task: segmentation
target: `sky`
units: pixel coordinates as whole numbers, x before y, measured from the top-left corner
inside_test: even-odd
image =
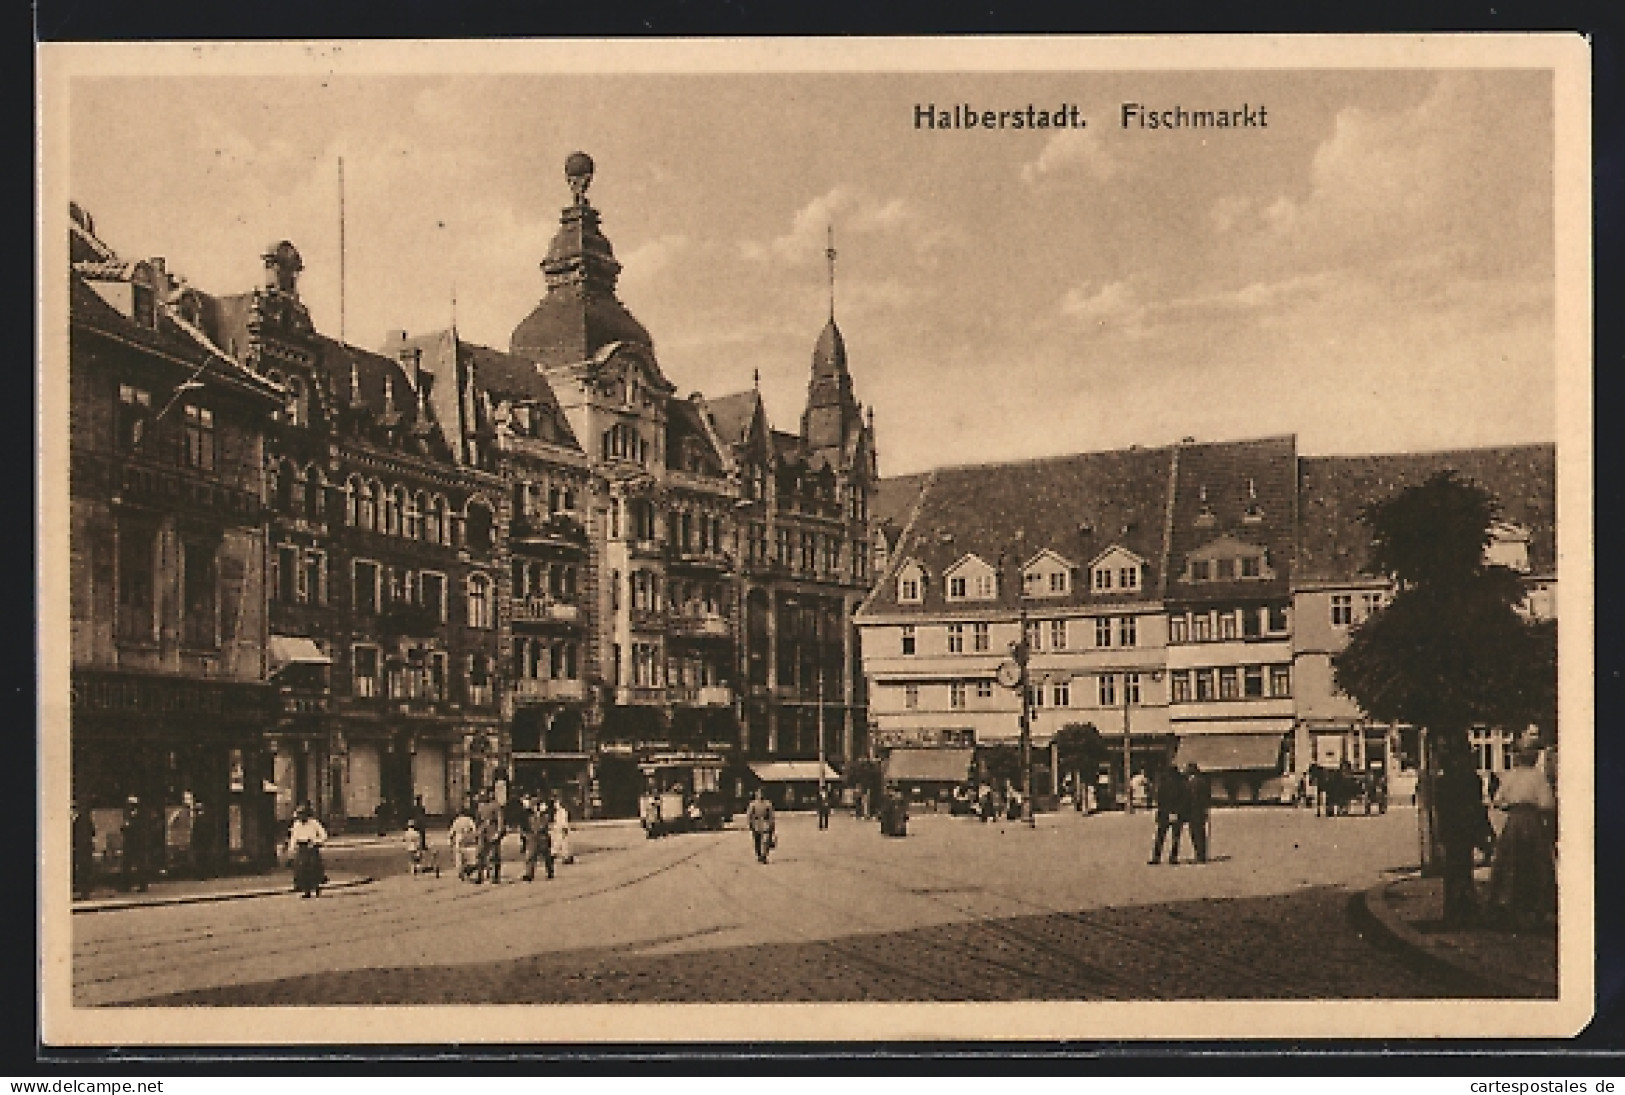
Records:
[[[836,233],[835,306],[859,400],[874,410],[882,474],[1125,446],[1295,433],[1305,454],[1393,451],[1555,440],[1552,82],[1547,71],[1387,70],[1168,72],[75,77],[69,92],[69,192],[124,258],[164,256],[170,270],[208,293],[243,292],[259,283],[264,245],[289,238],[305,259],[300,290],[320,330],[340,333],[338,167],[343,157],[346,255],[343,332],[350,342],[378,348],[389,330],[435,331],[455,320],[463,337],[501,349],[544,291],[539,265],[569,197],[561,165],[578,148],[597,162],[590,195],[623,268],[619,296],[652,334],[660,366],[680,392],[719,396],[759,383],[775,426],[797,429],[814,345],[830,309],[825,231]],[[938,131],[915,128],[917,104],[995,109],[1078,105],[1083,129]],[[1130,100],[1154,109],[1267,108],[1267,126],[1227,130],[1122,128],[1119,108]]]

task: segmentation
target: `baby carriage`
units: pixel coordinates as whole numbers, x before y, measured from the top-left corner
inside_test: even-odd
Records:
[[[422,832],[418,830],[414,821],[408,821],[404,838],[405,847],[409,857],[412,876],[431,873],[438,878],[440,873],[437,851],[429,847]]]

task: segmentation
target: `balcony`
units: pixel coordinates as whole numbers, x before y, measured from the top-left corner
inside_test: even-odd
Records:
[[[512,620],[517,623],[547,623],[574,624],[579,622],[581,613],[580,608],[577,604],[541,597],[515,598],[511,603]]]
[[[669,567],[691,572],[726,573],[733,569],[733,559],[728,553],[716,550],[700,551],[673,544],[668,546],[666,557]]]
[[[620,706],[644,706],[665,704],[668,693],[664,687],[652,686],[627,686],[615,689],[615,703]]]
[[[586,681],[578,679],[521,678],[513,682],[512,690],[516,700],[523,702],[558,701],[584,701],[586,697]]]
[[[672,692],[674,701],[683,705],[699,707],[729,707],[733,701],[733,691],[728,685],[705,685],[674,688]]]
[[[629,619],[631,630],[645,632],[656,632],[665,630],[668,622],[668,616],[665,610],[660,608],[642,608],[634,607],[629,610]]]
[[[695,638],[718,638],[725,639],[731,637],[732,631],[729,619],[720,613],[695,613],[680,611],[673,613],[669,619],[669,631],[676,636]]]
[[[317,715],[326,714],[329,710],[329,693],[324,689],[309,689],[284,687],[279,689],[280,710],[283,715]]]
[[[510,545],[519,549],[568,549],[583,551],[589,546],[584,526],[575,518],[562,512],[549,515],[531,515],[514,518],[510,526]]]

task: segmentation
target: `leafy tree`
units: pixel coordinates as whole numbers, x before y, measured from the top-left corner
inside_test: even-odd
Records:
[[[986,780],[1000,787],[1007,783],[1020,788],[1022,777],[1021,753],[1018,746],[1007,744],[999,744],[986,747],[981,753]]]
[[[1334,658],[1335,682],[1375,720],[1411,723],[1428,731],[1430,747],[1424,751],[1419,789],[1425,867],[1436,864],[1431,776],[1435,755],[1447,764],[1471,764],[1471,753],[1465,747],[1468,728],[1475,724],[1519,726],[1555,717],[1556,650],[1554,625],[1528,622],[1516,609],[1525,594],[1517,572],[1484,561],[1497,504],[1483,489],[1446,470],[1386,500],[1368,505],[1361,515],[1373,535],[1366,572],[1391,577],[1397,585],[1393,601],[1355,630],[1346,649]]]
[[[1064,725],[1056,734],[1054,740],[1061,770],[1073,772],[1078,778],[1078,786],[1092,782],[1100,766],[1109,756],[1109,748],[1093,723],[1082,723],[1072,722]]]

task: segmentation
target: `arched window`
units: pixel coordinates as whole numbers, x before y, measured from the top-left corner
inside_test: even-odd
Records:
[[[306,468],[304,478],[304,507],[306,515],[313,520],[323,520],[326,515],[326,485],[322,471],[317,465],[312,464]]]
[[[390,535],[400,536],[402,531],[402,514],[406,496],[403,488],[397,485],[385,495],[382,526],[381,530]]]
[[[447,507],[446,500],[437,494],[431,501],[425,513],[425,524],[423,538],[429,542],[442,545],[448,542],[448,535],[446,515]]]
[[[464,542],[470,551],[488,552],[492,547],[493,529],[493,515],[489,505],[479,498],[470,500],[466,508]]]
[[[290,423],[296,426],[302,426],[308,424],[308,418],[306,412],[306,389],[303,379],[297,376],[289,377],[288,384],[287,416]]]
[[[278,468],[275,501],[275,507],[281,514],[290,515],[296,513],[296,501],[299,497],[297,472],[291,461],[283,460]]]
[[[357,526],[370,532],[377,528],[378,504],[382,486],[376,480],[362,484],[357,515]]]
[[[469,627],[487,629],[493,626],[493,618],[491,584],[489,577],[482,573],[475,573],[470,575],[467,581],[467,618]]]
[[[416,540],[423,538],[423,527],[428,508],[427,496],[423,492],[418,492],[409,500],[405,522],[405,534],[408,538]]]
[[[360,523],[361,506],[365,489],[359,477],[352,475],[347,479],[344,490],[345,494],[345,524],[351,527],[357,527]]]

